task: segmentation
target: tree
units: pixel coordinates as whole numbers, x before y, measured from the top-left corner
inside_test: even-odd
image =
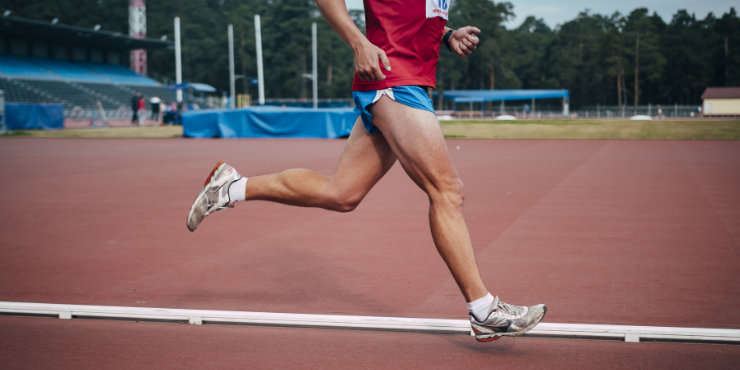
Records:
[[[665,91],[659,98],[669,98],[683,104],[691,104],[697,100],[706,86],[707,81],[710,74],[710,65],[706,62],[712,54],[706,52],[708,40],[703,28],[702,22],[697,21],[694,15],[680,9],[673,17],[662,37],[662,52],[670,63],[669,67],[664,70],[662,78]],[[708,18],[707,22],[714,22]]]
[[[544,60],[544,71],[548,78],[540,88],[550,88],[567,89],[571,91],[571,103],[575,107],[599,103],[608,97],[603,88],[608,75],[604,66],[604,59],[602,47],[603,40],[608,28],[608,23],[611,19],[598,15],[593,15],[587,10],[580,13],[577,18],[562,25],[545,49]]]
[[[616,86],[616,90],[617,104],[623,115],[624,111],[623,105],[627,100],[623,100],[624,93],[623,88],[624,72],[624,68],[627,63],[625,58],[626,50],[622,31],[623,31],[625,20],[617,11],[610,18],[603,40],[602,46],[605,60],[604,59],[607,76],[611,77]]]
[[[712,31],[718,42],[717,49],[714,60],[712,63],[715,71],[712,81],[712,85],[731,86],[736,86],[740,85],[740,46],[740,20],[733,6],[730,10],[714,23]]]
[[[234,28],[234,58],[236,79],[235,84],[235,89],[238,94],[250,94],[251,90],[251,80],[257,78],[255,39],[254,16],[258,14],[264,10],[265,2],[260,0],[240,0],[236,1],[232,0],[224,3],[224,14],[227,15],[228,23],[232,24]]]
[[[649,17],[647,8],[640,8],[631,12],[627,18],[625,24],[624,30],[626,41],[634,47],[630,50],[633,60],[634,96],[633,94],[634,108],[636,113],[639,102],[641,75],[646,82],[654,83],[659,79],[666,61],[659,49],[659,34],[660,28],[665,26],[660,18],[657,14]]]
[[[481,41],[476,52],[463,60],[452,53],[446,53],[442,45],[441,59],[438,68],[438,83],[439,89],[461,89],[465,88],[484,89],[494,89],[501,81],[497,81],[497,74],[506,83],[507,79],[516,79],[510,67],[500,58],[501,54],[500,44],[505,37],[506,31],[501,24],[513,15],[512,6],[509,2],[495,3],[488,0],[458,0],[452,4],[449,13],[449,25],[453,28],[468,25],[476,26],[482,31],[479,37]]]
[[[677,11],[668,24],[645,8],[635,9],[624,17],[617,13],[608,16],[582,11],[572,20],[552,30],[540,19],[529,17],[517,28],[508,30],[502,24],[514,16],[512,3],[487,0],[451,0],[448,25],[454,28],[470,24],[482,30],[478,50],[467,58],[462,59],[442,48],[437,71],[437,92],[447,89],[551,88],[571,90],[571,105],[576,108],[600,103],[626,105],[628,99],[636,106],[641,102],[697,104],[706,86],[740,86],[740,19],[732,7],[720,17],[710,14],[702,20],[684,10]],[[183,73],[186,80],[209,83],[224,92],[229,88],[227,41],[227,24],[234,24],[236,70],[240,77],[237,90],[250,91],[250,80],[256,76],[254,29],[254,14],[261,14],[267,96],[274,98],[308,98],[308,81],[302,76],[310,70],[311,22],[318,23],[319,91],[321,97],[348,98],[354,70],[352,51],[323,20],[313,0],[149,0],[147,4],[147,38],[174,40],[173,17],[181,17]],[[103,30],[128,34],[128,0],[81,0],[72,2],[52,0],[5,0],[4,5],[15,16],[48,21],[57,17],[62,24],[91,28],[99,23]],[[166,83],[174,79],[174,57],[172,49],[153,49],[148,52],[149,76]],[[350,14],[360,29],[364,29],[362,12],[354,11]]]
[[[346,97],[349,90],[352,84],[354,73],[354,55],[352,50],[324,20],[318,20],[318,48],[319,70],[319,96],[329,98],[339,98]],[[364,25],[358,21],[361,19],[364,23],[364,18],[361,12],[355,11],[350,11],[351,15],[360,29],[364,31]]]
[[[529,15],[519,27],[509,32],[505,49],[504,58],[508,58],[512,65],[513,72],[521,82],[521,88],[528,89],[542,88],[546,80],[545,75],[542,71],[545,67],[544,56],[545,49],[548,44],[552,42],[554,35],[553,31],[541,20]]]

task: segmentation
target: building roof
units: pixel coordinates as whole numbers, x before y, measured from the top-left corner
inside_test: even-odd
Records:
[[[740,87],[708,87],[702,95],[702,99],[725,99],[740,98]]]
[[[210,85],[203,83],[184,82],[180,84],[172,84],[166,87],[169,90],[174,90],[181,89],[185,90],[189,89],[193,89],[194,91],[206,93],[213,93],[218,92],[216,88]]]
[[[34,20],[13,16],[0,16],[0,34],[6,37],[30,40],[42,40],[50,43],[79,45],[99,48],[107,50],[117,50],[126,51],[136,49],[149,49],[171,47],[171,42],[154,39],[137,39],[121,33],[67,25],[45,21]]]
[[[472,102],[499,101],[525,100],[536,99],[568,98],[569,94],[568,90],[448,90],[443,93],[444,99],[450,99],[455,101],[455,103]]]

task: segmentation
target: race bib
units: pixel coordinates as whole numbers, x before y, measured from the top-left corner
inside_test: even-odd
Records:
[[[440,17],[448,21],[448,11],[451,0],[426,0],[426,17],[429,18]]]

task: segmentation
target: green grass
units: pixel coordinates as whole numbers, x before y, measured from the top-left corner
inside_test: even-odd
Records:
[[[145,127],[116,127],[94,128],[80,128],[56,130],[15,130],[10,133],[2,136],[27,137],[60,138],[92,138],[96,139],[105,138],[169,138],[182,137],[183,133],[183,127],[174,125],[173,126]]]
[[[740,140],[740,120],[718,120],[712,119],[633,121],[625,120],[555,119],[551,120],[525,120],[507,121],[485,120],[457,120],[440,122],[446,138],[493,139],[596,139],[619,140]],[[3,136],[17,136],[57,138],[167,138],[182,137],[183,131],[181,126],[172,126],[150,127],[135,127],[85,128],[46,131],[42,130],[19,130]]]
[[[525,120],[507,121],[485,120],[468,120],[442,121],[442,128],[446,137],[451,138],[508,139],[599,139],[622,140],[740,140],[740,120],[665,120],[643,121],[617,120],[556,119],[554,120]]]

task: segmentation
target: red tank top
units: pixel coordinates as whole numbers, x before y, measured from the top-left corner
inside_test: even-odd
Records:
[[[385,52],[391,65],[391,71],[382,70],[386,77],[384,81],[362,81],[355,73],[352,89],[354,91],[378,90],[396,86],[406,85],[435,86],[435,76],[442,33],[448,17],[449,0],[364,0],[367,39]]]

